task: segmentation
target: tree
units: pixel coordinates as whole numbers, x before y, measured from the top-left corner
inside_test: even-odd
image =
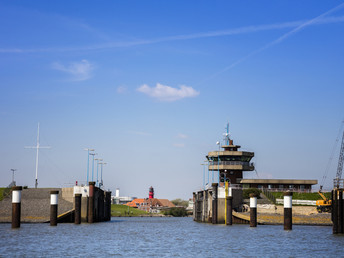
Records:
[[[189,202],[185,200],[183,200],[179,198],[171,201],[174,205],[179,206],[186,207],[184,208],[188,207]]]

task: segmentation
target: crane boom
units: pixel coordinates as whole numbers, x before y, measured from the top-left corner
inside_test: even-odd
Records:
[[[344,130],[343,133],[342,139],[340,152],[338,164],[336,176],[335,181],[335,186],[336,188],[340,188],[340,182],[342,178],[343,167],[344,157]]]

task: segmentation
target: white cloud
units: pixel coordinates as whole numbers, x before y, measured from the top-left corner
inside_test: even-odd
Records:
[[[75,62],[71,63],[67,66],[61,64],[57,62],[53,63],[52,66],[53,69],[64,72],[71,75],[73,81],[81,81],[89,79],[92,77],[92,72],[94,68],[94,67],[91,63],[84,59],[79,62]]]
[[[121,94],[126,92],[127,90],[128,89],[124,86],[119,86],[117,89],[117,93]]]
[[[175,147],[181,148],[185,147],[185,144],[184,143],[176,143],[172,145]]]
[[[149,136],[152,134],[148,133],[139,131],[129,131],[128,133],[141,136]]]
[[[198,96],[199,94],[200,93],[191,87],[183,85],[179,86],[179,88],[175,88],[157,83],[156,87],[149,87],[149,86],[145,84],[138,88],[137,91],[141,92],[149,96],[157,99],[161,101],[168,101],[170,102],[178,100],[185,98]]]
[[[184,139],[188,138],[188,136],[184,134],[180,133],[176,136],[176,137],[180,139]]]

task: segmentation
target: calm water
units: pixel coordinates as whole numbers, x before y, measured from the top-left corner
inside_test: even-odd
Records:
[[[1,239],[0,244],[0,257],[13,256],[28,256],[32,257],[43,256],[70,256],[77,257],[89,255],[104,257],[110,256],[141,257],[153,256],[160,257],[180,256],[193,257],[263,256],[268,257],[312,257],[317,256],[344,257],[344,236],[332,235],[332,227],[294,226],[292,231],[284,231],[282,226],[260,226],[251,229],[248,225],[238,225],[228,226],[203,224],[194,222],[191,218],[112,218],[111,222],[104,223],[73,225],[75,224],[60,224],[56,227],[51,227],[47,224],[22,224],[20,229],[12,230],[10,224],[0,224]]]

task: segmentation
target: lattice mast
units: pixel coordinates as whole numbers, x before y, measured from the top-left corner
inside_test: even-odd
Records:
[[[335,188],[343,188],[343,184],[341,184],[342,178],[343,167],[344,157],[344,130],[343,133],[342,140],[341,144],[340,153],[339,157],[337,170],[336,177],[334,180],[334,184]]]

